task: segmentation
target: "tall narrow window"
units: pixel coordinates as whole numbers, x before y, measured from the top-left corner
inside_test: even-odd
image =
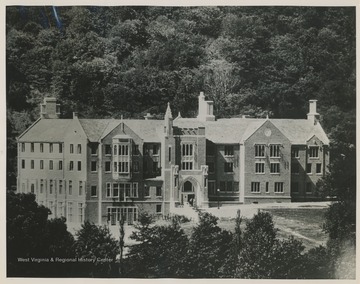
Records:
[[[40,143],[40,152],[43,153],[44,151],[44,144],[42,143]]]
[[[84,219],[84,208],[83,203],[78,203],[78,219],[80,223],[83,223]]]
[[[307,173],[310,174],[312,173],[312,164],[311,163],[307,163],[306,170]]]
[[[260,193],[260,182],[251,182],[251,192],[254,193]]]
[[[111,145],[107,144],[105,146],[105,155],[111,155]]]
[[[44,169],[44,161],[42,160],[40,160],[40,169]]]
[[[44,190],[44,181],[42,178],[40,181],[40,194],[43,194]]]
[[[79,181],[79,190],[78,195],[81,196],[83,195],[83,182],[81,181]]]
[[[150,197],[150,187],[146,185],[144,185],[144,197]]]
[[[49,163],[49,169],[52,170],[53,170],[53,160],[50,160]]]
[[[77,170],[80,171],[81,171],[81,161],[78,161]]]
[[[280,156],[280,145],[273,144],[271,145],[270,146],[270,157],[277,158],[281,157]]]
[[[23,159],[21,160],[22,168],[23,169],[25,169],[25,160]]]
[[[97,162],[95,161],[91,161],[91,170],[92,172],[96,172],[97,170]]]
[[[73,204],[72,202],[68,202],[67,209],[67,221],[69,222],[73,222]]]
[[[111,183],[107,182],[109,183],[106,183],[106,195],[107,197],[111,197],[112,196],[111,189]]]
[[[114,183],[113,186],[113,195],[111,196],[115,197],[119,197],[119,185],[118,183]]]
[[[25,152],[25,143],[21,143],[21,152]]]
[[[92,197],[96,197],[97,195],[97,186],[92,185],[91,188],[91,195]]]
[[[53,194],[53,180],[50,180],[49,183],[49,194]]]
[[[172,151],[171,150],[171,146],[169,146],[168,151],[168,160],[170,163],[172,158],[171,155]]]
[[[34,152],[34,143],[31,143],[31,152]]]
[[[58,144],[59,148],[59,153],[62,153],[63,151],[63,147],[62,143],[60,143]]]
[[[162,187],[161,186],[157,186],[156,189],[156,196],[160,197],[161,195],[162,197]]]
[[[59,186],[58,193],[61,194],[63,193],[63,181],[61,180],[58,181]]]
[[[49,152],[52,153],[53,153],[53,143],[49,143]]]
[[[255,157],[265,157],[265,145],[255,145]]]
[[[69,163],[69,170],[72,171],[74,170],[74,163],[75,162],[71,161]]]
[[[72,144],[70,144],[70,153],[74,153],[74,145]]]
[[[78,144],[77,147],[77,154],[81,154],[82,150],[81,148],[81,144]]]
[[[317,163],[316,166],[316,172],[317,174],[321,174],[322,172],[322,164],[321,163]]]
[[[58,169],[61,170],[63,169],[63,162],[61,161],[59,161],[58,165]]]
[[[138,173],[139,171],[139,162],[138,161],[134,161],[133,164],[133,172]]]
[[[291,152],[291,156],[294,158],[299,158],[299,148],[297,147],[292,147]]]
[[[68,191],[69,191],[69,195],[72,195],[72,182],[73,181],[69,180]]]
[[[105,161],[105,172],[111,172],[111,162],[109,161]]]

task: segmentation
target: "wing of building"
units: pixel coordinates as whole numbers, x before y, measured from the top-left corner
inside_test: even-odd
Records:
[[[86,220],[99,224],[115,225],[122,215],[130,225],[137,218],[140,211],[168,215],[184,205],[201,207],[258,202],[284,202],[317,199],[314,189],[317,181],[324,175],[329,162],[328,139],[318,120],[315,100],[310,100],[310,110],[307,119],[261,119],[245,118],[215,119],[213,112],[213,103],[205,100],[204,94],[200,92],[198,118],[182,118],[180,114],[174,120],[169,104],[163,120],[152,120],[148,114],[144,120],[116,119],[79,119],[75,113],[72,119],[59,119],[59,106],[54,98],[45,98],[41,108],[41,117],[18,138],[18,192],[33,192],[39,204],[49,207],[53,217],[66,217],[68,224],[81,224]]]

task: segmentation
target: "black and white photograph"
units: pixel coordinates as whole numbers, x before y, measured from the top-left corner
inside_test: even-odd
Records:
[[[356,18],[357,4],[317,5],[229,5],[218,3],[191,5],[184,3],[135,5],[131,3],[95,4],[30,3],[5,3],[4,79],[6,132],[6,178],[3,196],[6,215],[4,256],[6,279],[58,278],[187,279],[286,279],[301,280],[330,279],[356,280],[356,179]]]

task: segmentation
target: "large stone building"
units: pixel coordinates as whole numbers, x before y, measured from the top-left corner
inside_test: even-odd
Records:
[[[205,100],[204,94],[200,92],[197,118],[183,118],[179,115],[173,119],[169,104],[163,120],[153,120],[147,115],[144,120],[112,119],[79,119],[75,112],[72,119],[59,119],[60,110],[55,98],[45,98],[41,108],[41,117],[18,138],[18,192],[35,192],[37,201],[50,209],[54,217],[66,216],[68,223],[79,224],[87,220],[99,224],[115,225],[121,216],[125,216],[128,223],[133,223],[141,210],[161,214],[171,214],[184,204],[203,208],[216,205],[262,202],[287,202],[297,200],[312,200],[316,198],[314,191],[316,182],[324,175],[329,161],[328,139],[318,120],[315,100],[310,100],[310,110],[307,119],[262,119],[244,118],[216,119],[213,113],[213,103]]]

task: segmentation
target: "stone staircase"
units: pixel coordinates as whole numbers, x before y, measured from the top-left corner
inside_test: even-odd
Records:
[[[198,217],[198,213],[195,209],[195,208],[186,203],[186,204],[173,208],[171,214],[176,215],[182,215],[192,220],[190,221],[197,223],[199,219]]]

